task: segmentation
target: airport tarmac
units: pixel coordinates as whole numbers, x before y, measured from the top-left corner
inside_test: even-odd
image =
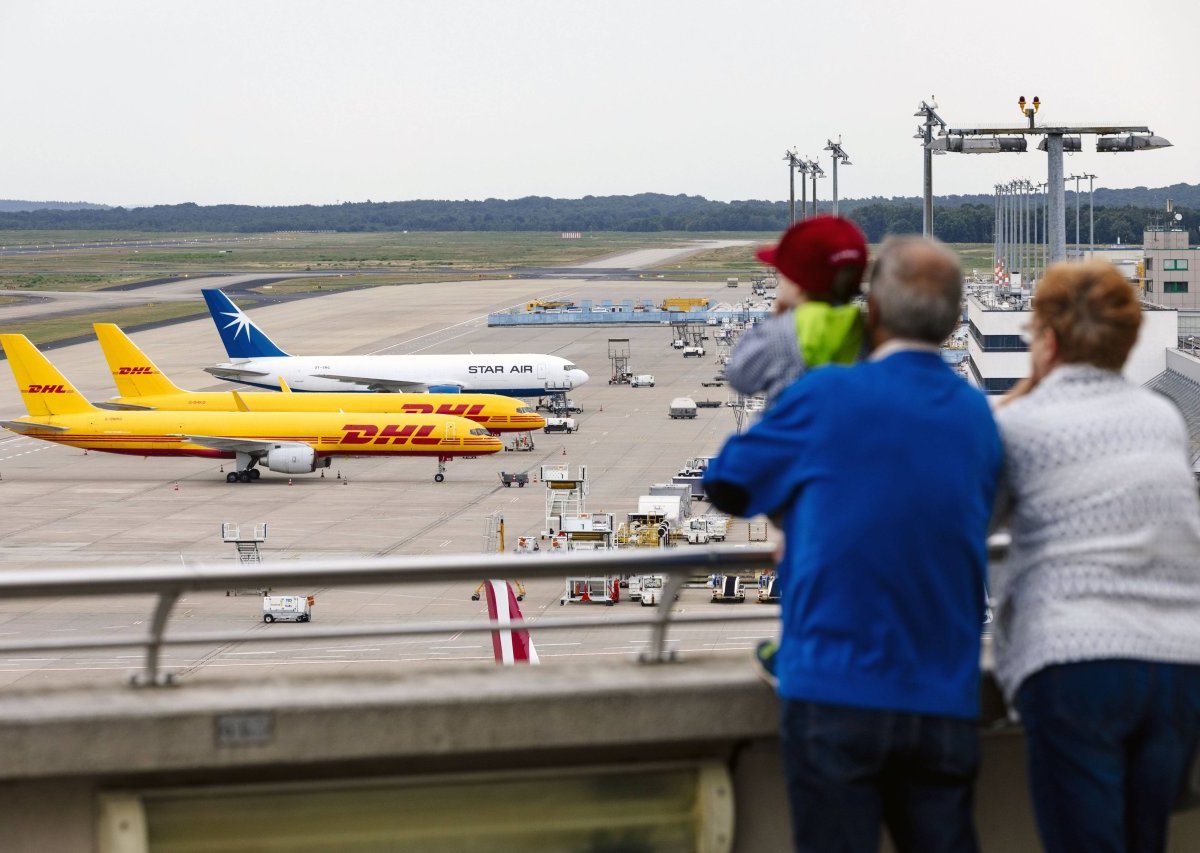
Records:
[[[586,465],[591,486],[587,509],[626,515],[651,483],[667,482],[686,458],[715,452],[735,425],[730,408],[700,409],[696,420],[670,420],[666,409],[674,396],[726,400],[728,389],[701,387],[717,370],[714,347],[702,358],[686,358],[671,348],[669,327],[487,327],[486,314],[537,298],[610,299],[704,296],[722,303],[750,295],[747,283],[735,293],[720,283],[646,280],[623,282],[519,280],[449,282],[363,289],[255,308],[250,316],[284,348],[296,354],[359,353],[543,352],[569,358],[592,376],[569,396],[584,409],[573,435],[534,433],[535,451],[449,462],[445,483],[434,483],[432,459],[336,459],[323,476],[265,473],[255,484],[226,484],[219,462],[200,459],[147,459],[73,450],[4,432],[0,436],[0,570],[76,566],[129,566],[234,561],[234,548],[220,540],[221,522],[269,525],[263,560],[481,553],[487,516],[502,513],[510,548],[519,535],[536,535],[545,528],[545,491],[540,484],[503,489],[499,471],[536,473],[542,464]],[[335,670],[436,665],[448,660],[490,661],[490,642],[485,635],[437,637],[166,650],[165,665],[184,677],[273,676],[294,666]],[[471,584],[275,590],[276,594],[317,594],[315,624],[364,624],[485,618],[486,608],[470,600]],[[142,631],[152,611],[150,600],[80,600],[61,602],[0,602],[0,641]],[[194,390],[227,390],[237,386],[215,381],[202,369],[227,358],[208,319],[136,333],[133,338],[178,385]],[[38,686],[65,681],[120,679],[143,655],[133,648],[113,654],[45,653],[0,660],[0,686]],[[256,596],[191,595],[178,604],[168,632],[238,629],[248,632],[305,632],[303,624],[264,625]],[[571,665],[588,656],[636,654],[648,641],[647,629],[557,631],[535,639],[545,665]],[[746,653],[775,626],[764,622],[673,629],[673,646],[685,654]],[[95,342],[52,350],[51,358],[81,391],[96,401],[116,394],[98,346]],[[523,607],[526,617],[628,613],[627,607],[558,606],[562,583],[531,582]],[[656,375],[652,389],[609,384],[608,338],[629,338],[632,372]],[[0,367],[0,418],[25,414],[10,373]],[[699,589],[684,591],[677,608],[719,608]],[[730,542],[747,541],[747,526],[732,525]],[[732,610],[768,610],[750,602]]]

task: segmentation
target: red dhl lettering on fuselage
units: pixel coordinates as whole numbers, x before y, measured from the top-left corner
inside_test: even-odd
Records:
[[[25,393],[36,394],[42,394],[55,393],[60,394],[68,392],[64,385],[60,384],[31,384],[25,391]]]
[[[401,411],[405,413],[418,414],[433,414],[450,415],[470,418],[474,418],[482,413],[484,409],[484,404],[441,404],[436,406],[425,403],[406,403],[401,406]]]
[[[341,439],[341,444],[372,444],[383,445],[388,444],[401,445],[410,443],[414,445],[438,445],[442,440],[437,437],[430,437],[435,429],[434,425],[386,425],[381,428],[371,424],[347,424],[342,427],[346,434]]]
[[[118,375],[150,375],[154,372],[152,368],[144,366],[137,366],[133,367],[119,367],[117,371]]]

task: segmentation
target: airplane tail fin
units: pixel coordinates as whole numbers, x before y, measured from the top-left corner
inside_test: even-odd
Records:
[[[485,586],[489,618],[498,628],[491,633],[495,660],[502,665],[513,665],[518,663],[540,664],[536,650],[527,630],[511,627],[515,624],[524,624],[523,616],[514,591],[506,580],[486,580]]]
[[[0,334],[0,339],[24,402],[30,415],[36,417],[71,414],[97,410],[36,347],[22,334]]]
[[[119,395],[123,397],[138,397],[156,395],[182,394],[186,393],[167,378],[152,361],[117,325],[109,323],[95,323],[93,327],[116,385]]]
[[[289,355],[279,347],[263,332],[219,289],[201,289],[229,357],[233,359],[243,359],[265,357],[279,357]]]

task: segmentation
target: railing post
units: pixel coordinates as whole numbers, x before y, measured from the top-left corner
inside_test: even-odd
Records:
[[[656,620],[651,629],[650,647],[639,656],[639,661],[643,663],[667,663],[677,660],[676,652],[665,648],[667,631],[670,624],[672,607],[676,597],[683,585],[684,572],[679,571],[667,574],[667,580],[664,586]]]
[[[163,591],[156,605],[146,649],[146,658],[143,672],[132,677],[131,684],[138,687],[157,686],[170,686],[174,680],[171,674],[160,674],[159,668],[162,639],[170,613],[181,594],[179,590]]]

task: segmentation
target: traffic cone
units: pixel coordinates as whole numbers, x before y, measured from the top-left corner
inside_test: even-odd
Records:
[[[292,478],[289,478],[288,483],[289,487],[293,485],[293,481]]]
[[[219,473],[224,473],[224,469],[223,464],[221,464],[219,469]]]
[[[348,479],[343,479],[342,481],[343,485],[348,485]]]
[[[337,473],[336,479],[339,480],[343,479],[339,469]]]
[[[320,474],[320,478],[325,478],[325,472],[322,468],[322,470]]]
[[[567,455],[567,452],[565,447],[563,447],[562,451],[562,455]]]
[[[174,491],[179,491],[179,483],[176,481],[174,484]]]

